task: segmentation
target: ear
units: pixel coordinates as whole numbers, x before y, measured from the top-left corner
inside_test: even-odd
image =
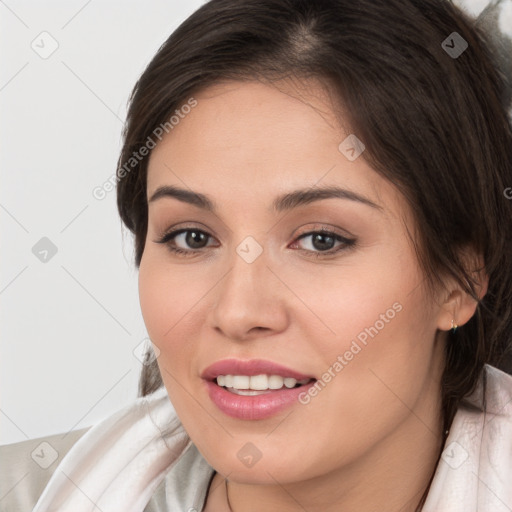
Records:
[[[465,291],[455,280],[451,279],[445,290],[438,317],[437,327],[441,330],[447,331],[456,326],[460,327],[468,322],[474,315],[478,304],[477,300]],[[475,284],[475,291],[479,301],[487,294],[489,278],[485,270],[483,257],[465,252],[464,258],[467,263],[466,267]]]

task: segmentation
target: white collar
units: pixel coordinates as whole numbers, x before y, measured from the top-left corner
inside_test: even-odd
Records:
[[[96,510],[104,512],[142,512],[166,475],[192,443],[182,426],[170,402],[165,388],[161,388],[151,395],[138,399],[133,403],[89,429],[73,446],[56,469],[32,512],[90,512],[96,504]]]
[[[487,412],[483,413],[482,396],[483,383],[481,379],[474,393],[462,403],[456,414],[422,512],[510,512],[512,508],[512,377],[486,364],[487,386]]]

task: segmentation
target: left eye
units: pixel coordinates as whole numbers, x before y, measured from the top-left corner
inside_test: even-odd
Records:
[[[302,242],[298,248],[315,252],[334,252],[354,244],[355,240],[346,238],[334,232],[318,231],[316,232],[312,232],[301,235],[293,245],[296,245]]]

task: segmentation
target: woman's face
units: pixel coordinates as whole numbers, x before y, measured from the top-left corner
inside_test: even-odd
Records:
[[[382,459],[398,446],[406,450],[419,450],[418,438],[439,433],[439,383],[442,358],[435,331],[448,328],[446,313],[428,296],[423,275],[406,231],[414,229],[412,214],[398,190],[369,167],[349,132],[342,130],[322,89],[312,81],[300,90],[283,81],[278,88],[257,82],[231,82],[211,87],[195,97],[197,103],[158,144],[151,154],[147,182],[149,211],[148,232],[139,278],[141,308],[150,337],[160,351],[158,362],[166,389],[184,426],[201,453],[217,471],[235,481],[259,483],[295,482],[350,468],[354,471],[363,460]],[[226,380],[215,383],[218,375],[235,375]]]

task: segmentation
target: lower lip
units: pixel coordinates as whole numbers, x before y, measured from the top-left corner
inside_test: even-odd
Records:
[[[211,400],[221,411],[227,415],[238,419],[249,420],[261,420],[272,416],[295,404],[299,403],[298,398],[300,394],[307,392],[310,387],[314,385],[315,381],[309,383],[298,387],[289,389],[287,388],[253,396],[246,396],[234,394],[219,386],[215,382],[207,381],[208,392]]]

